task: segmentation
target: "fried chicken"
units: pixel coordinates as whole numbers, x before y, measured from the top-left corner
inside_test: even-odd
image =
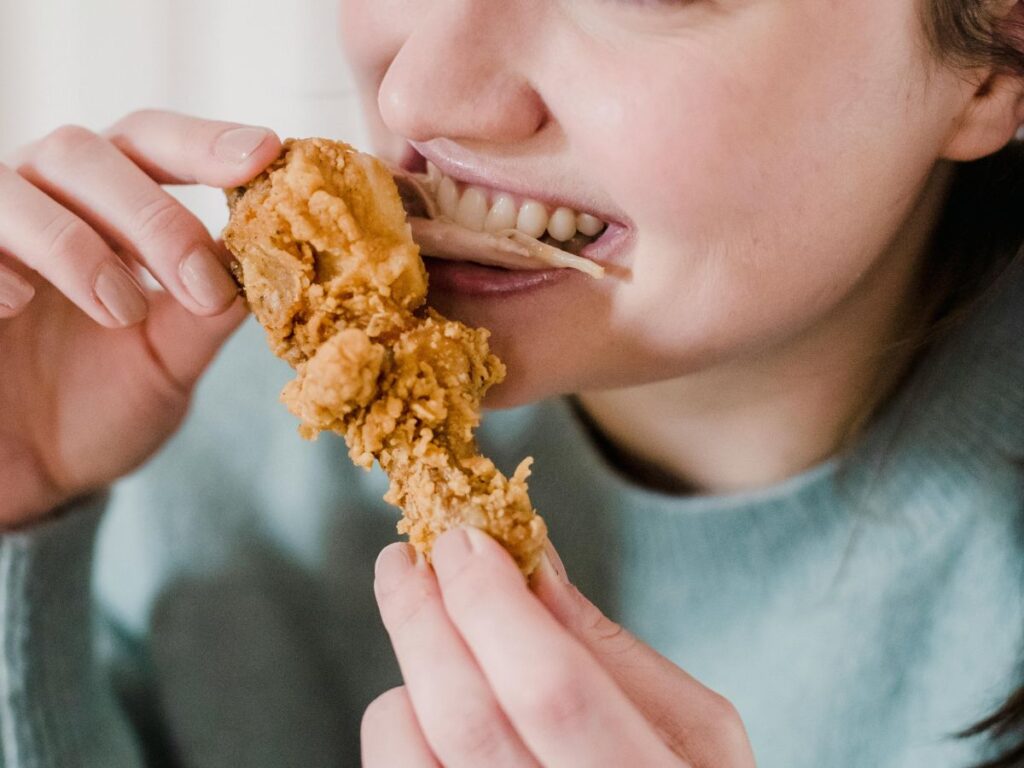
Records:
[[[335,141],[312,139],[286,142],[282,156],[251,184],[228,192],[231,215],[223,240],[238,262],[237,274],[251,308],[266,331],[271,349],[294,367],[298,376],[283,389],[282,400],[301,421],[300,434],[311,440],[324,430],[344,435],[352,461],[368,470],[376,459],[391,480],[385,500],[401,508],[404,515],[397,527],[427,559],[436,536],[451,528],[468,525],[483,529],[504,545],[527,576],[537,565],[546,537],[546,526],[531,505],[526,485],[531,459],[524,459],[509,478],[478,452],[473,434],[480,421],[481,401],[489,388],[503,380],[506,368],[488,349],[489,332],[448,320],[426,305],[427,276],[392,174],[380,161]]]

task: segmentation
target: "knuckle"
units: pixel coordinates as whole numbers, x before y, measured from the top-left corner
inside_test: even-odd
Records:
[[[580,677],[572,671],[576,668],[573,663],[552,665],[557,672],[547,676],[540,682],[536,683],[524,693],[524,712],[531,720],[535,728],[548,732],[557,732],[580,726],[588,717],[590,709],[587,693],[580,681]]]
[[[18,187],[24,180],[12,167],[0,161],[0,197],[6,200],[19,194]]]
[[[725,726],[736,723],[740,723],[741,721],[738,711],[734,705],[727,699],[719,694],[712,692],[705,706],[709,716],[714,723]]]
[[[40,144],[40,150],[41,159],[46,162],[61,163],[79,153],[86,152],[100,140],[96,134],[86,128],[76,125],[68,124],[57,128],[47,135]]]
[[[122,118],[117,124],[121,126],[128,126],[140,123],[146,123],[159,118],[164,114],[162,111],[150,108],[144,108],[131,111]]]
[[[170,198],[160,196],[142,205],[134,212],[130,229],[133,240],[144,243],[164,240],[170,238],[191,235],[191,223],[179,204]]]
[[[159,110],[146,108],[132,111],[123,116],[107,129],[103,134],[117,147],[123,150],[123,142],[128,141],[130,136],[143,133],[155,122],[159,120],[161,116],[167,114]]]
[[[674,753],[691,759],[694,766],[715,765],[727,765],[739,768],[752,768],[754,761],[745,727],[738,711],[730,701],[711,690],[705,688],[696,701],[696,718],[688,717],[670,707],[649,714],[651,723]],[[707,762],[708,755],[713,755],[715,762]]]
[[[408,706],[407,693],[403,685],[388,690],[375,698],[365,709],[361,722],[361,732],[366,736],[386,731],[393,727],[406,710]]]
[[[224,130],[221,123],[197,118],[186,121],[182,126],[181,140],[184,147],[194,150],[206,151],[212,154],[214,142]]]
[[[713,694],[707,705],[710,721],[710,730],[715,733],[717,742],[725,748],[744,749],[748,743],[747,733],[741,717],[735,706],[725,698],[717,694]]]
[[[47,251],[43,261],[50,263],[65,262],[71,262],[94,237],[94,233],[83,221],[67,214],[57,215],[47,226],[42,233],[44,241],[47,245]]]
[[[727,747],[738,755],[745,754],[748,748],[748,737],[746,729],[741,720],[737,717],[721,724],[720,738]],[[739,760],[732,764],[740,765]]]
[[[580,621],[586,635],[596,640],[604,653],[616,655],[627,654],[637,648],[638,640],[623,627],[606,616],[600,609],[588,602],[583,611]]]
[[[473,764],[487,765],[490,758],[499,753],[503,741],[505,731],[498,712],[490,708],[469,710],[456,717],[441,717],[431,730],[430,736],[436,750],[444,755],[466,759],[471,757]]]

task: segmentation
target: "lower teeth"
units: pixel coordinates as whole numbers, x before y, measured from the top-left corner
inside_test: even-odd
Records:
[[[594,242],[598,238],[579,234],[567,241],[560,241],[555,239],[548,234],[540,239],[546,244],[575,255],[579,255],[583,250],[587,246]]]

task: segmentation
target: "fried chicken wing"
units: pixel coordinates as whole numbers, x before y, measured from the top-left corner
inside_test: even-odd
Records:
[[[526,484],[531,460],[526,458],[509,478],[478,452],[474,437],[485,392],[505,377],[504,365],[489,351],[488,332],[446,319],[426,305],[427,276],[392,174],[380,161],[335,141],[313,139],[286,142],[282,156],[251,184],[229,192],[230,219],[223,240],[238,262],[237,276],[274,352],[293,366],[297,375],[282,391],[282,400],[301,421],[300,434],[311,440],[324,430],[344,436],[353,462],[367,469],[377,460],[391,480],[385,499],[404,512],[398,528],[428,559],[434,539],[447,529],[468,524],[485,530],[504,545],[526,575],[536,567],[546,538],[546,525],[531,505]]]

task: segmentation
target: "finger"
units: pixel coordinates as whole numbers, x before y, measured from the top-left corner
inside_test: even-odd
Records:
[[[704,685],[609,618],[568,581],[564,566],[550,543],[532,580],[533,591],[555,618],[587,648],[662,735],[671,748],[695,766],[713,765],[752,766],[754,761],[742,720],[730,702]]]
[[[360,737],[363,768],[440,768],[440,763],[434,758],[417,722],[407,691],[404,687],[398,687],[381,694],[368,707],[363,716]]]
[[[246,183],[257,175],[281,153],[281,142],[274,132],[266,128],[200,119],[170,112],[147,110],[130,114],[103,134],[121,151],[160,184],[201,184],[218,187],[230,187]]]
[[[502,547],[481,531],[464,529],[448,532],[438,539],[433,550],[433,560],[446,610],[480,666],[500,704],[525,743],[542,763],[563,766],[679,765],[678,760],[606,672],[529,591],[515,563]]]
[[[210,235],[200,221],[109,142],[84,129],[69,128],[40,143],[36,151],[19,168],[19,172],[35,185],[74,211],[99,232],[128,252],[132,253],[171,294],[196,314],[210,315],[222,312],[237,294],[237,287],[227,270]]]
[[[384,549],[379,556],[376,570],[375,589],[383,620],[392,642],[417,718],[432,749],[444,765],[454,768],[485,765],[513,767],[538,765],[509,723],[467,647],[447,617],[433,573],[421,557],[414,563],[413,549],[405,544],[394,544]]]
[[[244,301],[240,296],[221,314],[210,316],[197,316],[188,311],[171,296],[157,293],[151,296],[151,309],[145,328],[150,347],[169,376],[187,392],[214,358],[223,345],[247,316],[248,312]]]
[[[147,312],[147,302],[140,287],[123,263],[100,236],[81,219],[68,211],[16,173],[0,164],[0,250],[36,271],[97,322],[112,328],[134,325],[142,320]]]
[[[17,316],[29,303],[34,296],[35,291],[31,284],[15,272],[0,264],[0,319],[5,319]]]

